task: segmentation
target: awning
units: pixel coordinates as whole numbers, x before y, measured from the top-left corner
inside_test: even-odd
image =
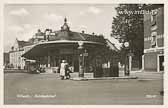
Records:
[[[58,41],[48,41],[39,43],[35,45],[29,50],[22,55],[22,57],[24,57],[28,59],[35,59],[35,57],[43,56],[47,56],[49,51],[53,50],[56,51],[59,49],[64,48],[73,48],[77,49],[79,45],[78,44],[79,41],[72,41],[64,40],[60,40]],[[104,45],[103,43],[88,41],[81,41],[84,43],[84,47],[88,47],[93,48],[101,46],[105,46]]]

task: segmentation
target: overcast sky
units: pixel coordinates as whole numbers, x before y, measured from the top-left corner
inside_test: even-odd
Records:
[[[37,29],[41,29],[43,31],[47,28],[49,28],[55,30],[60,30],[60,28],[63,24],[65,16],[67,19],[68,25],[70,26],[70,30],[78,32],[85,31],[85,33],[90,33],[94,32],[96,34],[101,34],[106,35],[104,36],[108,38],[110,37],[112,20],[115,15],[116,17],[116,13],[115,8],[118,5],[96,5],[90,4],[92,5],[85,4],[81,5],[75,4],[45,4],[41,5],[19,4],[10,4],[6,5],[5,4],[4,13],[4,49],[5,51],[9,51],[9,50],[14,43],[16,38],[18,38],[18,40],[27,40],[33,36],[37,31]],[[116,43],[115,39],[113,43]]]

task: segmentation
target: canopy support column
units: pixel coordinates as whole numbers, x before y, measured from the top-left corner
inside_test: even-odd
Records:
[[[47,67],[50,67],[51,59],[49,58],[51,58],[49,53],[48,52],[47,61]]]

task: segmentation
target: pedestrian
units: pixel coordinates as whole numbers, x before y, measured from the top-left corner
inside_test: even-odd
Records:
[[[65,73],[66,79],[70,79],[70,75],[71,71],[70,71],[68,62],[67,61],[65,67],[66,67],[65,71],[66,75]]]
[[[60,76],[62,81],[65,77],[66,73],[66,67],[67,63],[66,65],[65,60],[62,60],[62,63],[60,65]]]

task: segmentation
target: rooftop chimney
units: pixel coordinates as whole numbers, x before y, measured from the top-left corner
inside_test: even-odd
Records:
[[[83,29],[82,31],[83,35],[85,32]]]
[[[40,31],[42,30],[38,29],[38,33],[42,32]]]

